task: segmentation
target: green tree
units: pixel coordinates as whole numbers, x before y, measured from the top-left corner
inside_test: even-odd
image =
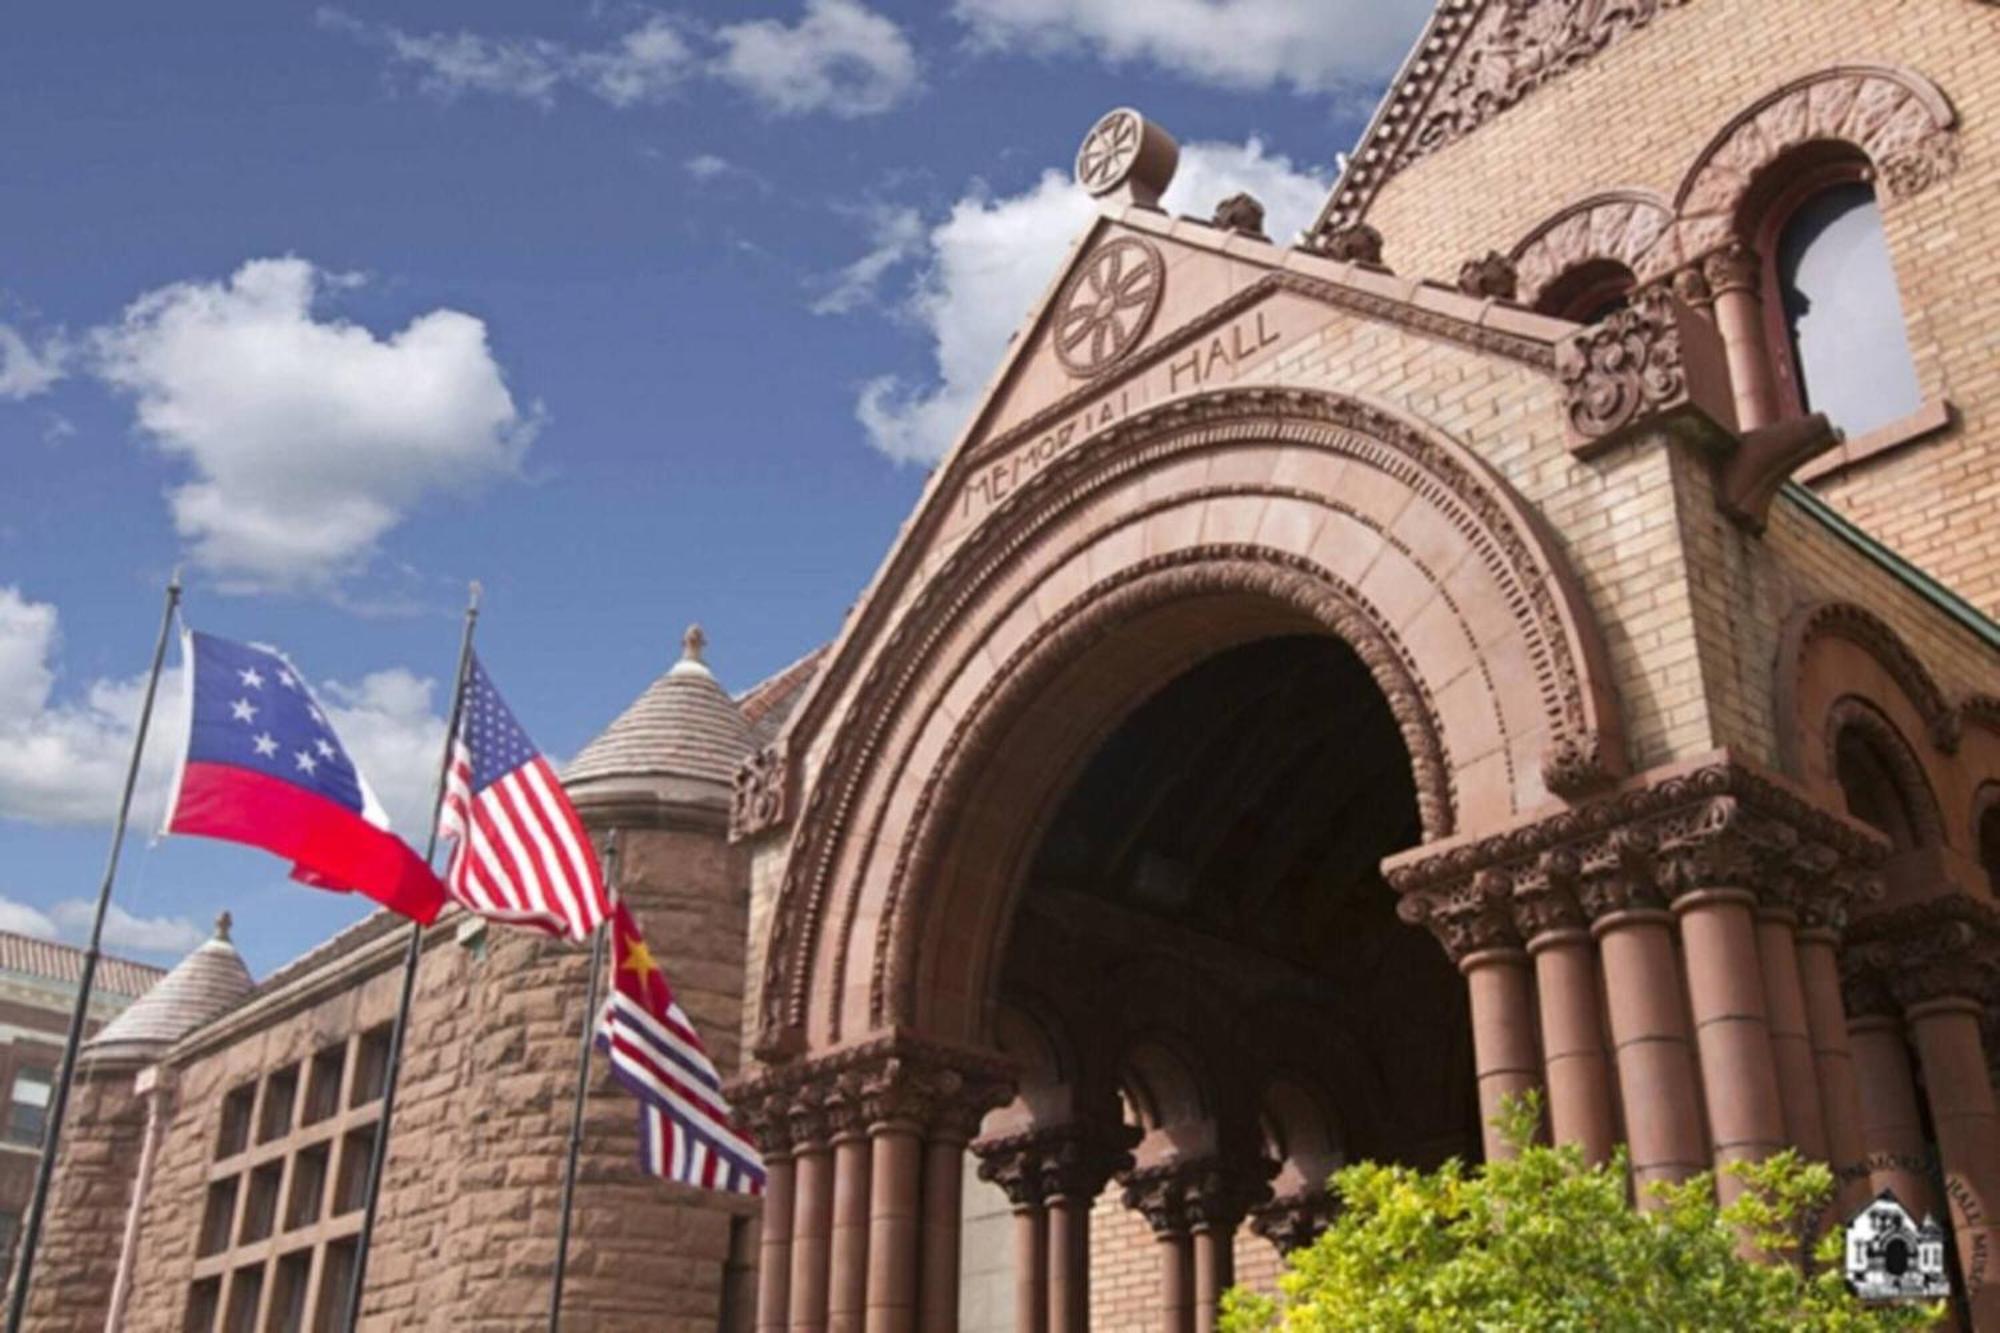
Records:
[[[1626,1154],[1592,1167],[1575,1146],[1548,1147],[1533,1142],[1540,1104],[1529,1097],[1507,1107],[1498,1123],[1517,1154],[1471,1170],[1455,1160],[1433,1172],[1366,1163],[1346,1167],[1332,1179],[1345,1210],[1317,1242],[1290,1257],[1276,1300],[1237,1289],[1225,1298],[1224,1333],[1320,1333],[1327,1330],[1420,1333],[1655,1330],[1854,1333],[1925,1328],[1942,1314],[1941,1306],[1866,1306],[1850,1295],[1841,1276],[1839,1228],[1810,1245],[1814,1222],[1834,1195],[1831,1172],[1788,1151],[1765,1161],[1730,1168],[1746,1188],[1728,1207],[1717,1206],[1712,1175],[1658,1188],[1657,1207],[1642,1212],[1628,1202]]]

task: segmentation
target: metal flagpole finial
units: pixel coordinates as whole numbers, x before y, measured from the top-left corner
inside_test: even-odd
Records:
[[[468,612],[475,612],[479,609],[483,594],[483,584],[477,579],[469,581],[469,589]]]
[[[183,566],[177,563],[172,570],[168,584],[169,593],[177,597],[183,588]]]

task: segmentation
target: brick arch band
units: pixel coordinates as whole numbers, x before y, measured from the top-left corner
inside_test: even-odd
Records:
[[[1508,252],[1516,267],[1520,303],[1532,308],[1550,285],[1565,274],[1594,261],[1611,261],[1637,273],[1643,258],[1673,223],[1673,210],[1663,198],[1648,189],[1622,189],[1591,196],[1558,211],[1528,233]]]
[[[984,992],[937,1000],[940,949],[954,940],[990,959],[1006,924],[991,884],[979,906],[946,910],[966,840],[1000,815],[986,805],[968,811],[964,794],[993,771],[996,738],[1018,729],[1080,658],[1101,650],[1122,663],[1050,742],[1051,752],[1099,738],[1150,689],[1222,647],[1275,633],[1318,632],[1341,638],[1361,659],[1394,715],[1413,770],[1427,840],[1499,820],[1558,796],[1581,796],[1622,775],[1627,761],[1601,637],[1558,551],[1532,513],[1482,461],[1454,441],[1351,397],[1306,391],[1245,389],[1172,400],[1073,446],[1026,480],[948,552],[898,566],[921,573],[875,630],[837,648],[830,678],[841,696],[786,741],[791,753],[815,755],[766,938],[758,1053],[771,1062],[893,1027],[976,1041]],[[985,830],[995,855],[1019,856],[1045,792],[1022,793],[1067,775],[1041,754],[1003,801],[1007,828]],[[976,456],[932,488],[939,504],[986,459]],[[936,531],[933,509],[911,534],[917,544]],[[1139,621],[1159,642],[1139,644]]]

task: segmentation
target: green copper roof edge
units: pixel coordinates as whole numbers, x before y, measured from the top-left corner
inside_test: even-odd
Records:
[[[2000,650],[2000,625],[1943,584],[1916,567],[1829,506],[1825,501],[1797,482],[1786,481],[1780,492],[1816,521],[1855,548],[1975,634],[1990,647]]]

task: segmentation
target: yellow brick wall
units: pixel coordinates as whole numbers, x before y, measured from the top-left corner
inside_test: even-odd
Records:
[[[1884,213],[1919,381],[1925,398],[1949,401],[1962,423],[1949,434],[1867,461],[1817,484],[1848,515],[1989,612],[2000,611],[2000,525],[1990,521],[2000,496],[2000,226],[2000,8],[1970,0],[1691,0],[1536,91],[1470,135],[1419,161],[1387,182],[1366,217],[1386,236],[1385,259],[1401,274],[1450,279],[1462,261],[1491,249],[1507,251],[1544,219],[1589,195],[1618,187],[1648,187],[1669,198],[1708,141],[1735,113],[1789,80],[1839,64],[1905,65],[1934,81],[1958,110],[1961,163],[1956,174],[1907,201],[1884,199]]]

